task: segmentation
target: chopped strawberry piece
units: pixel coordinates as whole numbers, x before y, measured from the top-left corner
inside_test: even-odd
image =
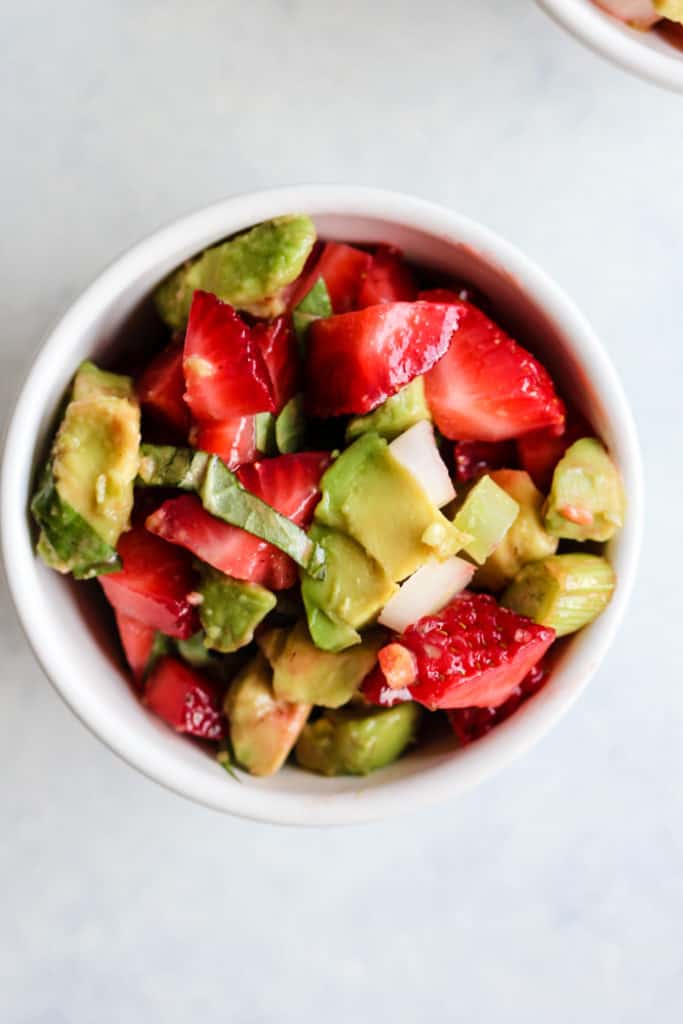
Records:
[[[585,418],[579,413],[573,410],[568,410],[565,429],[549,428],[529,433],[518,439],[516,444],[519,461],[522,468],[527,471],[538,488],[545,493],[549,490],[555,467],[567,449],[579,438],[593,435],[593,429]]]
[[[214,741],[222,740],[225,735],[225,724],[220,705],[220,694],[215,682],[171,656],[164,656],[158,662],[148,677],[145,688],[144,701],[148,708],[179,732]]]
[[[143,678],[153,646],[156,632],[154,628],[142,623],[114,608],[116,621],[121,642],[127,661],[135,679],[139,681]]]
[[[437,426],[446,437],[456,440],[500,441],[518,437],[530,431],[546,427],[563,427],[564,407],[545,368],[526,350],[513,341],[503,330],[469,302],[459,300],[450,307],[458,312],[458,325],[446,354],[425,376],[425,395]]]
[[[147,529],[173,543],[186,548],[203,561],[236,578],[261,584],[273,590],[287,589],[297,582],[296,564],[283,552],[250,533],[226,523],[206,512],[198,498],[190,494],[168,500],[146,520]],[[237,475],[245,487],[303,528],[310,525],[314,509],[320,498],[319,481],[330,460],[329,453],[306,452],[263,460],[242,468]]]
[[[136,383],[136,391],[143,411],[158,425],[171,431],[174,439],[186,441],[190,424],[189,410],[183,398],[185,383],[183,372],[183,343],[178,341],[172,343],[152,359]]]
[[[367,253],[344,243],[328,242],[324,246],[318,260],[310,269],[305,271],[293,292],[289,307],[294,308],[311,289],[319,278],[323,277],[334,313],[344,313],[356,308],[359,292],[364,276],[370,268],[372,257]]]
[[[505,702],[496,708],[470,707],[449,711],[447,716],[461,747],[479,738],[513,714],[519,706],[542,688],[548,677],[548,670],[542,662],[534,666]]]
[[[233,470],[244,464],[252,461],[256,456],[255,425],[254,415],[223,420],[222,422],[209,421],[197,423],[191,432],[191,441],[196,448],[217,455]]]
[[[270,322],[259,322],[252,329],[252,336],[259,347],[268,371],[275,410],[278,413],[297,391],[299,370],[297,340],[291,325],[286,318],[280,317]]]
[[[417,297],[419,300],[440,303],[457,304],[465,298],[465,292],[457,293],[451,289],[443,288],[435,288],[421,291]]]
[[[412,272],[403,259],[401,251],[394,247],[380,244],[374,254],[370,265],[361,284],[357,302],[360,308],[377,304],[401,301],[414,301],[417,296],[417,289]]]
[[[545,653],[555,638],[555,630],[541,626],[498,605],[490,595],[462,592],[438,614],[424,617],[405,631],[396,642],[411,651],[417,659],[418,682],[407,687],[411,698],[433,710],[469,707],[497,707],[506,701]]]
[[[514,442],[494,442],[460,441],[454,445],[454,452],[456,479],[462,482],[467,482],[496,469],[517,467],[517,456]]]
[[[111,605],[119,612],[165,634],[187,640],[198,628],[197,613],[188,600],[188,595],[194,590],[195,578],[190,557],[176,547],[155,536],[142,527],[135,527],[121,536],[117,548],[123,567],[121,571],[99,577],[99,581]]]
[[[264,411],[274,411],[275,406],[270,391],[270,380],[261,349],[248,325],[243,321],[231,306],[206,292],[195,291],[184,344],[183,365],[186,385],[185,398],[196,421],[203,422],[211,420],[221,422]]]
[[[327,417],[350,413],[361,414],[369,412],[417,376],[432,368],[446,351],[461,314],[457,306],[420,302],[381,303],[358,311],[314,321],[309,329],[307,367],[307,407],[313,416]]]

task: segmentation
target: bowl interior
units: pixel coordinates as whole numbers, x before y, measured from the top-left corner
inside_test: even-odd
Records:
[[[175,265],[210,242],[274,214],[305,208],[313,215],[320,235],[355,242],[385,241],[400,246],[411,260],[466,279],[487,295],[505,326],[548,365],[563,393],[587,415],[621,464],[628,493],[638,493],[637,449],[626,405],[608,360],[570,304],[538,270],[484,230],[426,204],[393,201],[378,211],[377,197],[364,203],[334,200],[324,192],[286,194],[255,207],[231,200],[161,232],[118,261],[87,291],[56,328],[32,370],[17,407],[8,438],[3,489],[3,531],[10,584],[29,639],[45,669],[77,714],[118,753],[144,772],[184,794],[216,808],[264,820],[311,824],[369,819],[469,786],[525,747],[563,713],[594,670],[610,640],[628,592],[639,531],[637,512],[611,547],[611,557],[622,580],[616,599],[602,618],[564,646],[549,685],[513,717],[477,744],[457,752],[446,730],[392,766],[365,778],[324,779],[288,766],[273,779],[233,781],[200,746],[174,734],[142,707],[132,694],[111,617],[96,583],[76,584],[43,567],[33,554],[27,507],[33,477],[52,428],[55,409],[79,361],[87,356],[109,364],[159,331],[149,298],[150,289]]]

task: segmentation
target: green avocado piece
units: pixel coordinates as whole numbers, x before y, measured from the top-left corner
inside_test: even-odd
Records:
[[[56,488],[51,465],[49,462],[43,472],[41,481],[31,503],[31,512],[41,531],[37,545],[37,554],[46,565],[62,573],[71,573],[76,579],[86,579],[120,570],[121,562],[114,547],[104,541],[74,508],[62,500]]]
[[[207,668],[215,664],[215,659],[205,642],[205,634],[201,629],[187,640],[175,639],[171,642],[175,645],[177,652],[184,661],[192,667],[198,669]]]
[[[302,620],[289,632],[282,648],[273,659],[273,689],[279,700],[298,701],[334,708],[345,704],[356,692],[362,681],[376,662],[378,651],[387,638],[382,630],[373,630],[364,637],[361,643],[338,654],[320,650],[312,641],[306,623]]]
[[[398,589],[379,564],[350,536],[315,522],[308,534],[325,552],[326,575],[324,580],[315,580],[302,573],[301,587],[311,635],[316,645],[325,650],[337,651],[361,641],[357,631],[370,623]]]
[[[529,564],[522,568],[502,596],[501,603],[512,610],[533,620],[540,625],[552,627],[559,637],[572,633],[593,621],[605,608],[611,599],[616,581],[614,570],[604,557],[582,553],[569,553],[550,557]]]
[[[316,234],[314,224],[307,215],[286,215],[257,225],[249,230],[208,249],[176,270],[159,285],[154,296],[159,315],[172,329],[181,329],[186,325],[195,289],[207,291],[237,308],[261,316],[275,316],[283,312],[284,305],[279,296],[280,291],[299,276],[315,242]]]
[[[237,675],[228,689],[224,704],[225,713],[228,719],[230,740],[235,759],[238,764],[255,776],[268,776],[276,773],[286,759],[298,738],[311,710],[310,704],[286,702],[275,697],[272,686],[272,671],[265,656],[260,652]]]
[[[276,418],[272,412],[263,412],[254,415],[255,429],[255,445],[258,452],[268,456],[272,456],[277,454],[276,436],[275,432]]]
[[[276,604],[276,598],[271,592],[258,584],[237,580],[209,566],[202,566],[200,582],[198,592],[202,598],[199,608],[199,616],[205,634],[204,645],[208,648],[226,653],[235,651],[251,643],[256,628]]]
[[[111,397],[134,400],[135,392],[133,381],[131,377],[102,370],[90,361],[84,361],[80,366],[74,378],[71,398],[75,401],[96,397]]]
[[[281,453],[285,454],[298,452],[302,448],[306,432],[306,420],[304,415],[303,394],[297,394],[289,400],[278,415],[275,421],[275,441],[277,450]]]
[[[581,541],[591,540],[603,542],[608,540],[622,527],[625,513],[625,496],[619,472],[603,446],[596,438],[583,438],[571,445],[555,468],[550,492],[545,508],[545,526],[547,531],[556,537]]]
[[[431,415],[425,399],[423,376],[418,376],[396,394],[392,396],[372,412],[366,415],[353,418],[349,423],[346,430],[346,439],[349,443],[368,431],[373,431],[390,442],[421,420],[431,420]]]
[[[320,276],[309,291],[292,311],[292,321],[301,354],[305,354],[307,333],[311,323],[317,319],[330,317],[333,313],[332,304],[324,279]]]
[[[458,552],[469,538],[436,509],[412,474],[391,455],[386,441],[373,431],[364,434],[342,453],[324,474],[321,483],[322,498],[315,511],[316,521],[351,536],[379,563],[392,581],[405,579],[430,558],[435,556],[442,560]]]
[[[244,488],[237,478],[217,456],[189,449],[143,444],[140,450],[140,462],[137,481],[139,485],[176,487],[197,492],[205,509],[213,515],[271,543],[290,556],[299,565],[314,577],[325,576],[324,552],[293,522]]]
[[[345,775],[366,775],[395,761],[416,738],[421,712],[419,704],[407,702],[388,709],[379,709],[356,706],[325,712],[322,717],[304,727],[295,750],[298,765],[310,771],[328,776]]]
[[[276,659],[279,657],[283,650],[290,630],[286,627],[274,627],[260,631],[256,639],[258,647],[265,656],[272,667]]]
[[[502,589],[519,571],[528,562],[539,560],[555,553],[559,540],[547,533],[544,527],[542,515],[544,496],[535,486],[528,473],[524,471],[503,469],[491,473],[489,478],[518,504],[519,513],[505,535],[483,565],[476,573],[473,581],[475,586],[494,591]]]
[[[488,474],[478,480],[468,493],[454,520],[455,526],[461,531],[470,535],[472,539],[464,545],[464,549],[479,565],[483,564],[503,539],[519,514],[519,505],[504,489],[497,485]]]

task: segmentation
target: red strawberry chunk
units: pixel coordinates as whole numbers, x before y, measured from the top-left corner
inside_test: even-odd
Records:
[[[143,677],[147,666],[154,642],[156,631],[155,629],[128,616],[116,609],[114,610],[118,631],[127,661],[136,681],[140,681]]]
[[[361,414],[369,412],[417,376],[430,369],[447,351],[451,336],[457,327],[462,311],[456,306],[423,302],[397,302],[377,305],[353,312],[314,321],[309,330],[306,374],[307,380],[306,398],[308,410],[312,415],[326,417],[352,413]]]
[[[456,477],[458,481],[467,482],[487,473],[492,470],[504,468],[514,468],[517,464],[516,448],[513,442],[494,442],[460,441],[454,445],[454,454]]]
[[[407,688],[398,689],[394,686],[390,686],[379,663],[366,677],[362,684],[361,689],[366,700],[372,704],[387,707],[391,707],[397,704],[412,700],[411,691]]]
[[[458,312],[458,325],[446,354],[425,376],[426,399],[438,428],[446,437],[457,440],[500,441],[514,438],[536,429],[554,426],[561,428],[564,422],[564,407],[545,368],[527,351],[516,343],[498,326],[469,302],[459,300],[451,307]]]
[[[198,498],[191,494],[168,500],[146,520],[147,529],[173,543],[186,548],[203,561],[236,578],[261,584],[273,590],[287,589],[297,582],[297,569],[295,563],[281,551],[250,533],[226,523],[206,512]],[[263,460],[241,469],[237,475],[245,487],[303,528],[310,525],[314,509],[320,498],[319,481],[330,460],[329,453],[306,452]]]
[[[538,488],[545,493],[549,490],[555,467],[569,446],[582,437],[593,435],[592,427],[580,413],[570,410],[568,414],[565,429],[547,428],[527,434],[517,440],[517,450],[520,466],[527,471]]]
[[[462,592],[438,614],[424,617],[405,631],[397,641],[414,654],[417,661],[418,681],[407,688],[412,698],[433,710],[469,707],[497,707],[506,701],[545,653],[555,638],[555,630],[541,626],[498,605],[490,595]]]
[[[548,677],[548,671],[542,662],[533,668],[503,704],[496,708],[472,707],[448,711],[449,720],[460,746],[464,746],[489,732],[492,728],[508,718],[530,697],[541,689]]]
[[[191,442],[196,448],[219,456],[232,471],[243,464],[251,462],[256,456],[255,425],[254,415],[227,419],[221,422],[209,421],[197,423],[191,432]]]
[[[312,288],[321,276],[324,280],[330,299],[333,311],[337,313],[344,313],[356,308],[359,292],[364,276],[370,267],[372,259],[370,254],[346,244],[334,242],[329,242],[324,245],[320,257],[310,270],[304,272],[290,299],[290,308],[296,306]]]
[[[150,362],[136,383],[136,390],[142,409],[154,422],[172,432],[174,439],[186,441],[190,423],[189,409],[184,400],[185,382],[183,371],[183,343],[179,341],[170,344]]]
[[[177,638],[188,639],[198,628],[197,613],[187,598],[195,588],[195,577],[190,557],[176,547],[155,536],[142,527],[135,527],[121,536],[117,548],[123,567],[121,571],[98,578],[108,600],[115,610],[147,626]]]
[[[261,350],[250,329],[230,305],[205,292],[195,291],[184,344],[183,365],[186,385],[185,398],[196,421],[203,422],[210,420],[221,422],[265,411],[274,411],[275,406],[270,391],[270,380]]]
[[[219,690],[214,682],[174,657],[164,656],[158,662],[148,677],[145,688],[144,701],[148,708],[179,732],[214,741],[222,740],[225,735],[225,721],[221,712]]]
[[[297,391],[299,370],[297,340],[291,325],[286,318],[280,317],[267,323],[259,322],[252,329],[252,336],[259,347],[269,375],[271,393],[273,397],[275,412],[279,412]]]
[[[358,306],[361,308],[387,302],[412,301],[417,298],[417,288],[412,272],[403,259],[401,251],[394,247],[380,244],[374,254],[370,265],[361,284],[358,296]]]

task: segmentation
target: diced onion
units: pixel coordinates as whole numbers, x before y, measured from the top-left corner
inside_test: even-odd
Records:
[[[381,624],[399,633],[424,616],[436,613],[469,584],[475,569],[469,562],[457,557],[452,557],[442,562],[433,559],[426,563],[404,582],[397,593],[393,596],[384,608],[378,619]]]
[[[434,436],[432,424],[426,419],[414,425],[394,440],[389,447],[392,456],[408,470],[422,487],[437,508],[440,508],[455,498],[455,491],[446,466],[439,453]]]

